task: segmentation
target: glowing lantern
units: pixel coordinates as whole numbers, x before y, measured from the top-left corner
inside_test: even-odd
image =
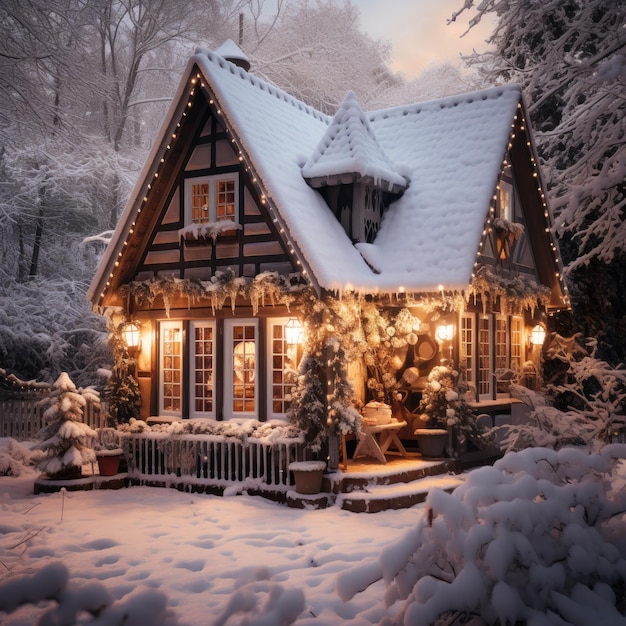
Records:
[[[545,328],[540,324],[536,324],[532,330],[530,336],[530,341],[531,345],[536,346],[544,345],[543,344],[545,340],[546,332]]]
[[[140,332],[139,328],[135,322],[129,322],[124,326],[123,330],[123,334],[126,345],[129,350],[138,350],[140,343]]]
[[[447,325],[441,325],[437,327],[435,335],[438,342],[451,341],[454,335],[454,327],[451,323]]]
[[[303,341],[303,336],[304,334],[302,326],[298,319],[294,318],[290,318],[285,326],[285,335],[286,343],[290,345],[294,345],[299,344]]]

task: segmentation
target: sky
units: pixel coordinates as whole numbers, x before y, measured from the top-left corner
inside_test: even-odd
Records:
[[[362,29],[375,39],[384,39],[392,42],[392,61],[391,66],[394,71],[403,73],[407,78],[416,78],[425,67],[432,63],[449,61],[458,62],[460,54],[470,54],[474,49],[478,52],[484,52],[488,47],[485,41],[491,33],[493,21],[483,21],[463,37],[473,13],[468,12],[462,13],[454,24],[447,25],[448,18],[463,5],[463,0],[384,0],[353,0],[353,5],[360,10]]]

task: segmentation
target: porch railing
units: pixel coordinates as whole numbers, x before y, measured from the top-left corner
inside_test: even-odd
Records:
[[[130,479],[145,484],[177,485],[185,489],[206,491],[209,486],[221,490],[231,487],[238,489],[286,491],[292,488],[293,484],[288,467],[291,461],[305,460],[305,449],[300,439],[283,439],[269,443],[260,439],[249,438],[244,441],[237,439],[212,435],[195,434],[174,436],[163,433],[120,433],[121,443],[128,465],[128,475]]]
[[[9,437],[23,441],[33,439],[37,432],[46,425],[43,416],[44,408],[38,405],[43,396],[31,398],[0,398],[0,437]],[[106,426],[106,416],[105,411],[92,404],[88,403],[83,412],[83,421],[95,430]]]

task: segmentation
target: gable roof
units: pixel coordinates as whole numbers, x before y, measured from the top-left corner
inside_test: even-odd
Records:
[[[186,110],[189,86],[197,80],[229,131],[246,167],[251,171],[267,204],[285,233],[285,238],[315,287],[334,291],[351,290],[373,294],[407,292],[418,293],[468,289],[492,198],[507,151],[517,108],[521,105],[521,89],[517,84],[364,114],[354,107],[356,100],[349,95],[334,120],[207,49],[198,49],[190,61],[165,121],[87,296],[96,305],[117,257],[124,253],[125,239],[134,225],[133,217],[172,136]],[[330,175],[353,169],[355,163],[360,176],[375,174],[395,183],[410,181],[403,195],[387,209],[375,242],[353,244],[318,191],[309,185],[303,175]],[[347,160],[333,157],[351,136],[361,142]],[[358,157],[366,151],[374,161],[372,167]]]
[[[354,93],[349,91],[317,147],[302,169],[302,175],[316,188],[329,179],[339,179],[343,183],[365,180],[386,191],[406,189],[407,181],[395,171],[384,154]]]

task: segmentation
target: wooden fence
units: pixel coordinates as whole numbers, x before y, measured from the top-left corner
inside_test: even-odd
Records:
[[[133,483],[157,485],[173,485],[192,491],[220,491],[233,486],[238,490],[259,491],[273,490],[279,492],[293,488],[293,483],[289,470],[289,462],[305,459],[304,443],[299,439],[285,439],[270,443],[252,438],[242,440],[212,435],[170,435],[162,433],[142,433],[138,434],[120,433],[122,447],[128,466],[128,476]]]
[[[0,437],[11,437],[17,440],[31,440],[45,424],[43,417],[44,408],[38,405],[43,396],[39,395],[34,397],[12,398],[0,398]],[[88,403],[84,410],[83,421],[93,429],[103,428],[107,425],[105,411],[92,404]]]

